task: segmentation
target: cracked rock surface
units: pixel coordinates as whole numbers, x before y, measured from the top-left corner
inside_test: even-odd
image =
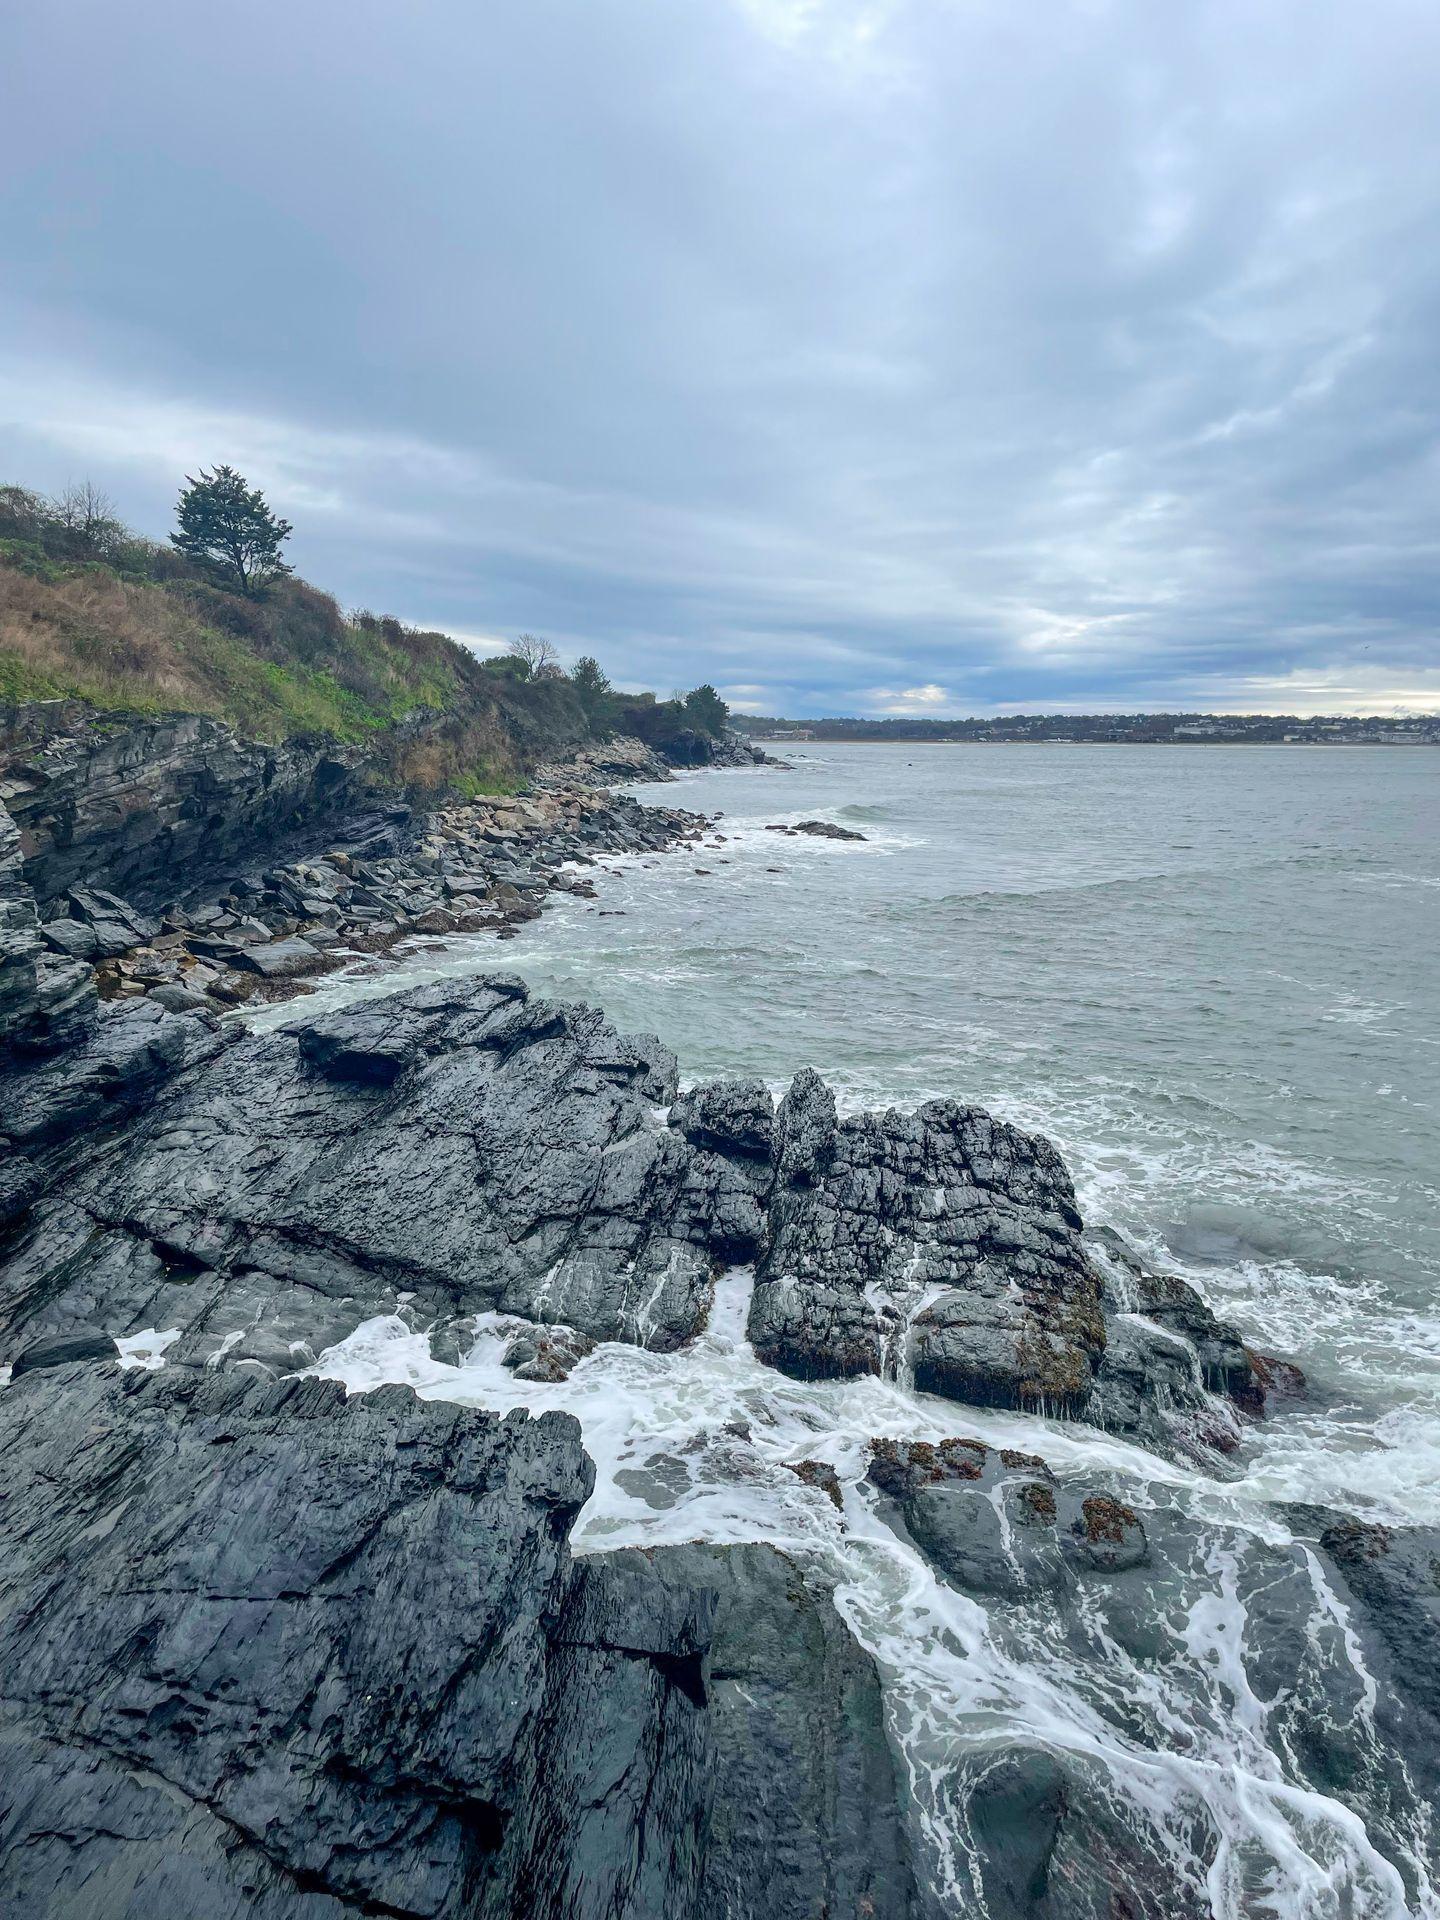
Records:
[[[773,1547],[632,1551],[571,1563],[566,1535],[594,1477],[569,1416],[507,1417],[419,1400],[399,1386],[348,1399],[336,1383],[176,1368],[124,1374],[112,1363],[28,1376],[0,1396],[0,1439],[9,1465],[0,1534],[0,1654],[6,1679],[0,1731],[0,1893],[8,1913],[143,1920],[159,1914],[330,1920],[335,1916],[721,1916],[758,1911],[806,1919],[848,1910],[898,1920],[911,1911],[912,1886],[874,1668],[804,1570]]]
[[[675,1059],[654,1037],[619,1034],[597,1010],[534,997],[518,977],[494,973],[364,1002],[260,1036],[131,1002],[109,1008],[70,1050],[14,1059],[4,1081],[9,1233],[0,1332],[9,1350],[80,1327],[121,1337],[154,1326],[185,1336],[174,1357],[288,1370],[376,1314],[400,1310],[432,1326],[490,1310],[664,1351],[684,1345],[705,1326],[718,1274],[733,1263],[755,1264],[749,1332],[760,1359],[803,1380],[886,1372],[959,1402],[1080,1414],[1165,1447],[1177,1418],[1192,1416],[1191,1452],[1233,1431],[1232,1407],[1259,1408],[1251,1356],[1182,1283],[1135,1270],[1179,1328],[1129,1313],[1087,1250],[1068,1174],[1051,1144],[950,1100],[916,1112],[838,1117],[832,1093],[814,1073],[801,1073],[777,1110],[759,1082],[717,1083],[678,1094]]]

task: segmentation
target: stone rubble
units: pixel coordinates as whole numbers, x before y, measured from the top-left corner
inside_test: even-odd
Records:
[[[97,990],[104,999],[151,997],[172,1012],[220,1011],[256,999],[283,998],[306,990],[303,982],[416,936],[491,933],[504,941],[537,915],[550,893],[594,894],[583,870],[607,854],[654,853],[696,841],[708,825],[702,815],[645,805],[607,790],[613,781],[670,778],[669,769],[638,742],[616,741],[537,772],[527,793],[447,803],[416,819],[403,807],[361,822],[361,838],[351,837],[289,863],[236,869],[147,912],[98,885],[73,885],[35,928],[46,952],[94,968]]]

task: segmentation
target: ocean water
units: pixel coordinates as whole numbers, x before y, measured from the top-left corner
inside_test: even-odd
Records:
[[[1302,1917],[1436,1912],[1433,1826],[1375,1721],[1375,1684],[1319,1560],[1290,1533],[1281,1502],[1319,1502],[1392,1523],[1440,1518],[1440,756],[1414,749],[801,746],[791,769],[700,773],[648,795],[723,816],[700,850],[603,862],[597,901],[565,898],[503,949],[480,939],[416,951],[385,976],[327,981],[322,1002],[497,964],[668,1041],[687,1079],[757,1073],[780,1090],[800,1066],[815,1066],[851,1106],[908,1105],[948,1093],[1050,1134],[1067,1154],[1084,1210],[1193,1283],[1258,1347],[1301,1363],[1313,1392],[1248,1433],[1233,1478],[1216,1481],[1077,1424],[970,1411],[885,1381],[799,1386],[758,1365],[742,1336],[748,1275],[727,1276],[707,1336],[678,1356],[607,1345],[556,1387],[519,1384],[498,1365],[502,1331],[482,1321],[463,1367],[433,1363],[422,1331],[400,1316],[369,1323],[319,1363],[358,1391],[390,1378],[479,1406],[567,1407],[580,1417],[600,1480],[576,1532],[579,1549],[689,1538],[773,1540],[825,1563],[850,1623],[881,1664],[893,1740],[911,1781],[932,1912],[986,1912],[966,1810],[968,1785],[1006,1743],[1043,1747],[1120,1823],[1182,1912]],[[970,1434],[1035,1450],[1079,1486],[1110,1488],[1144,1513],[1155,1550],[1150,1572],[1083,1599],[1078,1620],[1046,1604],[985,1606],[945,1587],[881,1523],[863,1479],[866,1440]],[[1329,1725],[1352,1770],[1344,1799],[1310,1773],[1293,1722],[1300,1708]],[[843,1514],[787,1470],[798,1457],[830,1460],[846,1486]],[[858,829],[862,842],[833,842],[770,831],[812,817]],[[1273,1623],[1282,1592],[1301,1647],[1276,1674]]]

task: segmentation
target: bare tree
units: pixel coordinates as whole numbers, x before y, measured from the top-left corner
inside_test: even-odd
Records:
[[[48,502],[52,519],[69,534],[82,552],[98,558],[111,550],[124,531],[112,499],[88,478],[72,484]]]
[[[508,657],[521,661],[527,669],[527,677],[532,680],[556,679],[563,677],[557,648],[551,641],[526,633],[520,635],[508,650]]]

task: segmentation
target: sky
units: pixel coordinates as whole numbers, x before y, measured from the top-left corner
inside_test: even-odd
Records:
[[[804,715],[1156,709],[1329,712],[1440,708],[1440,15],[1432,0],[469,0],[140,0],[9,0],[0,77],[0,476],[49,491],[89,476],[134,526],[163,538],[185,473],[229,461],[293,522],[296,568],[341,599],[495,648],[522,630],[597,656],[618,684],[670,690],[711,680],[741,712]]]

